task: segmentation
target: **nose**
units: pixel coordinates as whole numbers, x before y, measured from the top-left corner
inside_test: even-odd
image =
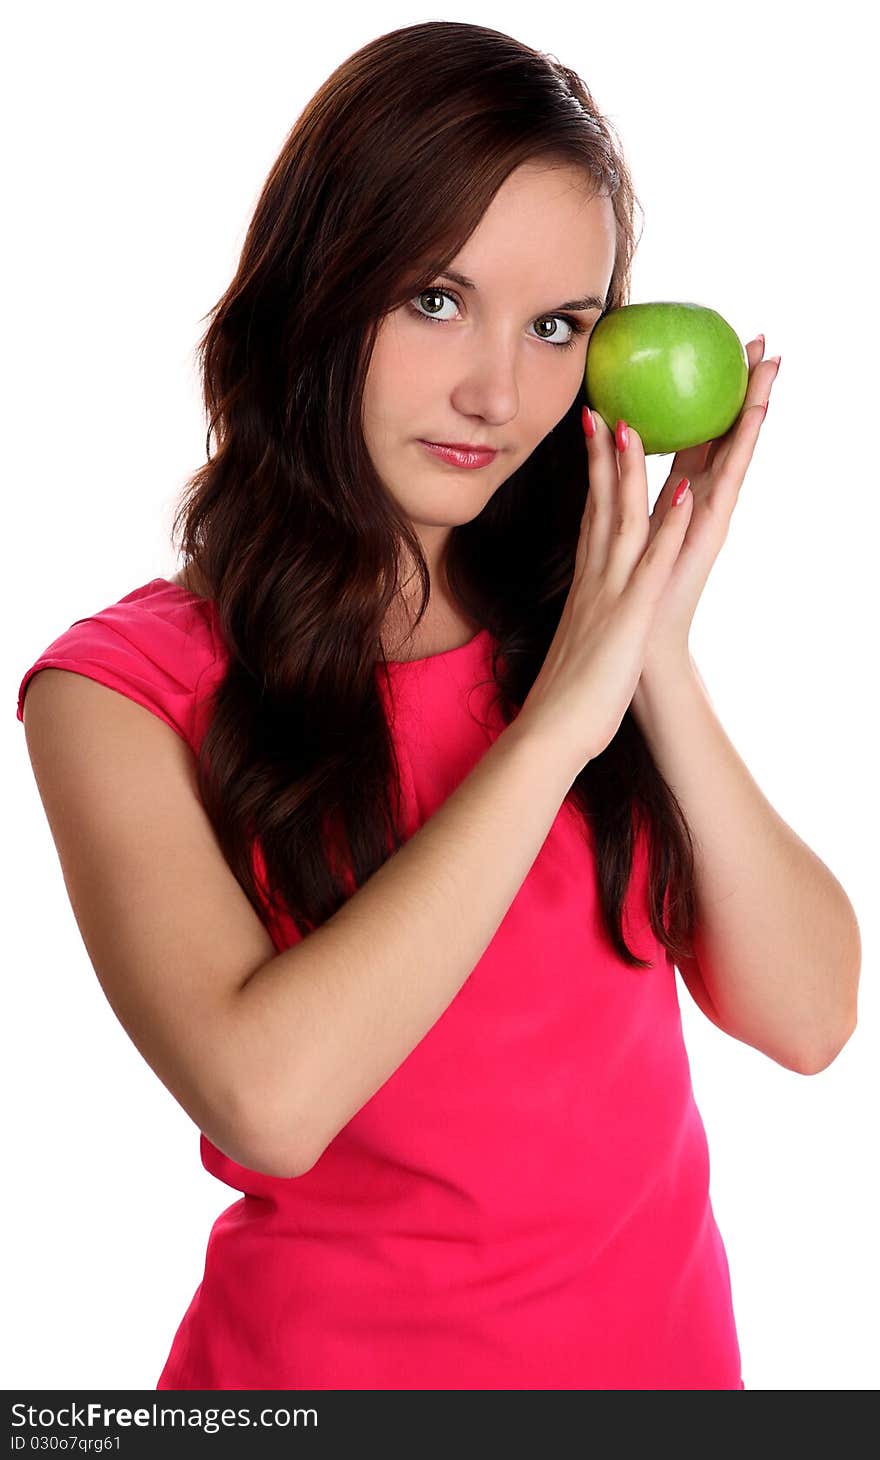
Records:
[[[516,416],[519,406],[519,390],[514,347],[486,339],[483,344],[472,348],[454,386],[452,398],[456,410],[462,415],[480,419],[489,429],[501,427]]]

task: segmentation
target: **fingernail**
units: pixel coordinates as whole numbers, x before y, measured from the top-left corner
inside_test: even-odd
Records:
[[[584,432],[588,439],[592,439],[595,436],[596,428],[592,413],[589,407],[585,405],[582,409],[582,421]]]
[[[756,338],[761,348],[761,354],[763,355],[765,347],[765,337],[763,334],[759,334]]]
[[[616,426],[616,439],[618,451],[623,452],[626,448],[628,444],[628,432],[626,424],[623,420],[618,419]]]
[[[774,357],[769,357],[768,363],[775,363],[776,367],[776,373],[778,373],[779,367],[781,363],[781,355],[778,355]]]

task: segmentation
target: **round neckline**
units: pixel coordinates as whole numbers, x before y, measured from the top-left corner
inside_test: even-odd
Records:
[[[478,642],[489,636],[490,630],[486,627],[482,627],[471,638],[462,644],[434,654],[406,660],[386,659],[385,662],[389,668],[405,669],[411,667],[432,663],[442,660],[447,660],[457,655],[461,655],[466,651],[473,648]]]
[[[389,669],[401,670],[431,663],[448,660],[457,655],[462,655],[490,635],[489,627],[483,627],[464,643],[434,654],[406,660],[386,659],[385,663]],[[213,608],[213,601],[167,578],[158,577],[153,580],[181,593],[187,597],[206,603]],[[379,660],[377,664],[377,670],[383,661]]]

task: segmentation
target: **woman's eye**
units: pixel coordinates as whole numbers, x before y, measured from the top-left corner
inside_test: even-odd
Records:
[[[408,306],[417,317],[428,322],[448,323],[451,316],[442,316],[439,312],[445,302],[457,307],[457,300],[451,292],[441,288],[433,287],[420,292]],[[575,320],[565,315],[539,316],[533,323],[542,324],[553,322],[554,328],[552,334],[538,334],[537,337],[557,348],[569,348],[574,344],[578,335],[584,333],[584,328]],[[568,331],[568,336],[560,339],[556,338],[561,323]],[[427,308],[420,307],[422,301],[430,301]]]
[[[444,301],[454,304],[453,296],[445,290],[432,288],[423,291],[414,298],[419,303],[424,300],[432,301],[434,307],[430,309],[427,313],[423,313],[419,308],[416,312],[423,318],[435,319],[439,317],[437,310],[437,301]]]

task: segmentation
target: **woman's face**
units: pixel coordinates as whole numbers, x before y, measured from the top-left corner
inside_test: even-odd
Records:
[[[613,270],[616,240],[613,207],[608,197],[587,197],[585,175],[573,168],[551,168],[530,163],[515,170],[501,186],[480,223],[450,267],[473,282],[471,289],[440,273],[429,289],[393,311],[382,320],[367,375],[364,398],[364,433],[373,464],[420,537],[430,567],[436,565],[451,528],[476,517],[496,490],[524,461],[572,405],[582,386],[589,333],[601,314]],[[422,446],[421,441],[488,445],[499,452],[488,465],[473,471],[450,465]],[[562,305],[594,295],[597,303],[573,310]],[[584,327],[577,335],[559,311]],[[448,288],[451,299],[435,293]]]

